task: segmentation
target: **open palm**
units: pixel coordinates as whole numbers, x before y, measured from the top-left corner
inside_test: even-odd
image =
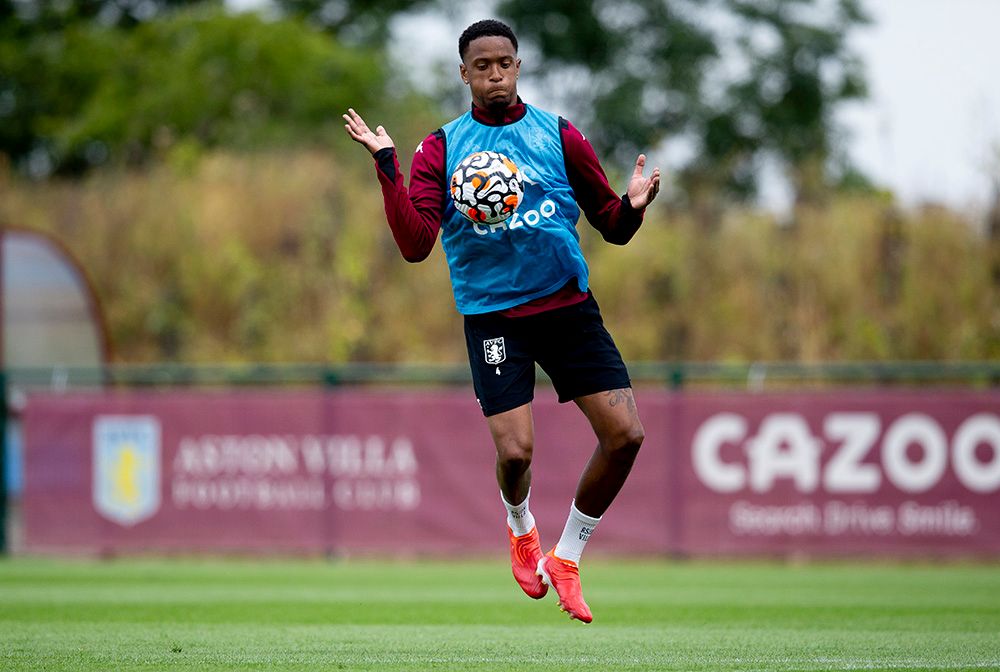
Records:
[[[656,167],[647,179],[643,174],[647,157],[641,153],[637,159],[635,167],[627,188],[627,194],[632,207],[636,209],[642,209],[649,205],[655,198],[659,190],[660,184],[660,168]]]
[[[349,108],[347,113],[342,116],[346,122],[345,127],[348,134],[352,139],[361,144],[373,154],[382,149],[394,147],[394,142],[381,125],[376,128],[373,133],[361,116],[357,114],[355,110]]]

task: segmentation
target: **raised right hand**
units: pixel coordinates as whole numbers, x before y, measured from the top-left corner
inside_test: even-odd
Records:
[[[374,132],[370,130],[366,123],[353,109],[349,108],[347,114],[342,115],[346,123],[345,128],[349,136],[354,140],[365,147],[373,155],[381,149],[394,147],[394,142],[381,125],[376,128]]]

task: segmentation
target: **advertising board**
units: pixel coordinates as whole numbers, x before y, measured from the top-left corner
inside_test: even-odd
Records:
[[[494,476],[494,451],[487,426],[468,390],[341,391],[147,392],[34,395],[25,409],[25,487],[23,497],[26,546],[35,551],[451,554],[492,553],[505,548],[504,514]],[[884,555],[1000,554],[1000,394],[989,391],[848,391],[797,393],[677,393],[641,389],[636,393],[647,437],[628,482],[602,523],[589,548],[610,553]],[[558,537],[582,470],[597,442],[585,419],[573,404],[558,405],[550,390],[542,389],[534,403],[535,439],[531,504],[545,543]]]

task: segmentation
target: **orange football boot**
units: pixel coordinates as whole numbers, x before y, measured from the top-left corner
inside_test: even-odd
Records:
[[[536,572],[538,564],[543,557],[537,528],[533,527],[529,533],[521,536],[514,536],[513,532],[508,525],[512,571],[515,579],[524,592],[533,599],[540,599],[546,595],[548,588]]]
[[[562,610],[568,613],[571,619],[577,619],[589,624],[593,619],[591,611],[583,598],[579,575],[578,565],[572,561],[564,560],[555,556],[554,548],[538,561],[537,571],[544,583],[554,588],[559,598],[559,605]]]

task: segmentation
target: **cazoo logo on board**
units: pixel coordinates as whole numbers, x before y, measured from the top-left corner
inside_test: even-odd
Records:
[[[773,413],[765,416],[755,430],[743,415],[723,412],[712,416],[699,425],[692,442],[692,464],[699,481],[712,490],[721,493],[753,492],[764,493],[771,491],[779,481],[790,482],[798,493],[874,493],[886,482],[906,493],[925,493],[939,484],[949,467],[960,484],[973,493],[986,494],[1000,491],[1000,417],[991,413],[979,413],[966,418],[949,437],[935,418],[921,413],[905,414],[885,424],[880,414],[860,412],[834,412],[823,417],[820,436],[815,435],[804,417],[795,413]],[[734,444],[740,457],[734,459]]]

